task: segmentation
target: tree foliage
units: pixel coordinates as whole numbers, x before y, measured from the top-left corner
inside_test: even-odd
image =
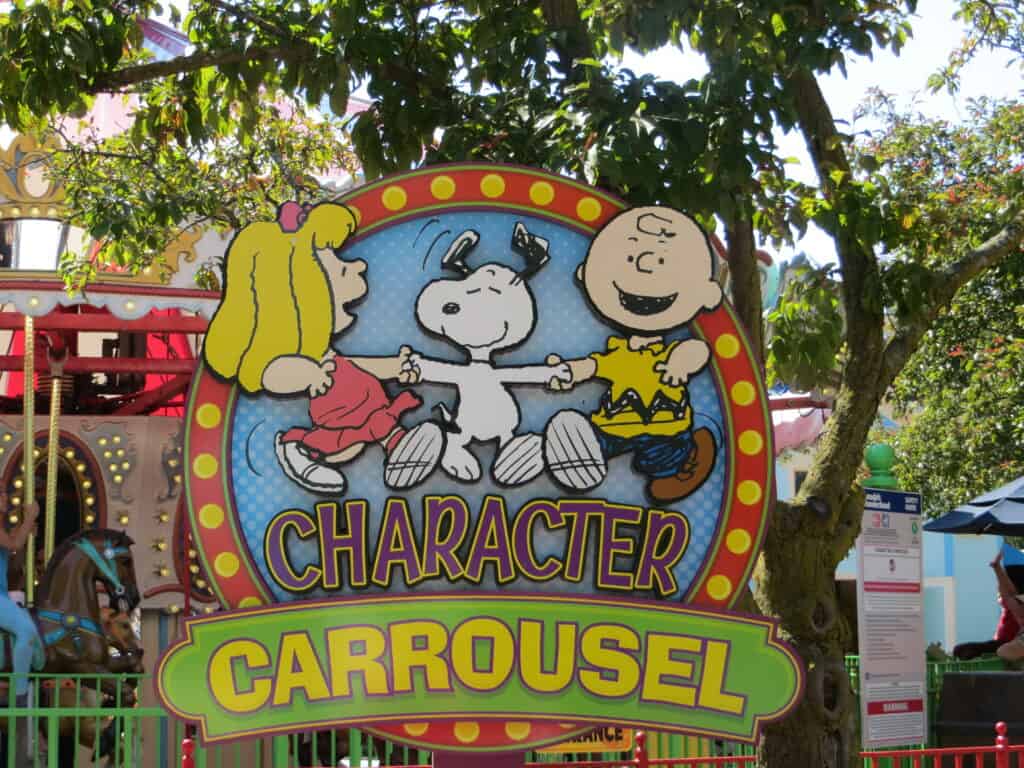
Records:
[[[768,729],[760,757],[769,765],[851,765],[856,756],[854,705],[842,657],[847,628],[835,605],[833,575],[859,531],[862,497],[856,483],[862,452],[880,403],[918,349],[955,309],[965,285],[973,292],[1024,240],[1021,191],[988,139],[889,118],[885,133],[859,138],[840,131],[818,77],[845,68],[848,57],[901,49],[910,34],[914,0],[707,0],[467,0],[461,3],[402,0],[193,1],[183,23],[195,50],[165,62],[144,60],[135,21],[155,9],[153,2],[66,1],[17,7],[0,21],[0,99],[6,121],[17,127],[85,107],[97,93],[130,93],[140,100],[135,127],[118,152],[196,152],[224,140],[248,148],[260,131],[262,94],[280,91],[319,104],[325,96],[339,115],[353,87],[365,83],[373,105],[349,123],[354,149],[368,178],[421,163],[452,159],[510,160],[564,172],[610,189],[634,204],[657,202],[686,209],[722,232],[728,251],[734,303],[758,350],[762,349],[761,300],[755,253],[757,238],[781,243],[801,234],[812,221],[834,239],[838,261],[832,273],[808,271],[795,281],[774,316],[766,363],[773,375],[805,384],[825,378],[835,394],[833,412],[798,498],[776,505],[757,578],[757,607],[781,620],[785,634],[809,665],[807,697],[790,719]],[[968,37],[981,46],[1019,47],[1019,6],[961,1]],[[625,47],[647,52],[674,46],[701,58],[705,70],[681,83],[633,73],[616,63]],[[797,179],[775,143],[779,130],[801,133],[815,168],[815,184]],[[158,230],[177,225],[177,213],[161,201],[141,201],[148,225]],[[114,209],[89,219],[89,228],[109,234]],[[1000,24],[979,28],[986,18],[983,6],[997,8]],[[988,192],[975,185],[994,175],[1006,179]],[[142,251],[120,256],[136,264],[148,258]],[[955,83],[955,66],[942,76]]]

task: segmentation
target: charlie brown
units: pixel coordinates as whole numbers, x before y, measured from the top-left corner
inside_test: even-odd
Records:
[[[545,457],[552,475],[561,484],[573,490],[588,490],[600,484],[607,474],[607,460],[631,452],[635,470],[649,478],[647,492],[656,502],[674,502],[691,495],[704,483],[715,465],[716,443],[708,428],[693,429],[693,413],[686,385],[690,378],[705,368],[711,355],[707,344],[698,339],[665,341],[665,334],[685,326],[702,311],[716,308],[722,300],[722,290],[713,277],[715,259],[706,234],[689,216],[669,208],[652,206],[629,209],[611,219],[593,239],[585,260],[576,274],[591,305],[606,323],[623,334],[609,337],[606,350],[568,362],[572,381],[552,380],[549,387],[561,390],[595,377],[609,383],[597,410],[588,416],[572,410],[558,412],[548,423],[545,436]],[[548,364],[563,362],[553,354]]]

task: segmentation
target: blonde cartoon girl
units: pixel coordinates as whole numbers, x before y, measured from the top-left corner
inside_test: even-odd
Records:
[[[407,431],[400,425],[400,417],[423,402],[408,390],[392,398],[385,391],[380,380],[394,379],[406,384],[418,381],[418,371],[408,365],[410,350],[404,346],[396,357],[349,357],[335,352],[329,342],[356,321],[349,307],[367,294],[364,260],[343,260],[340,250],[357,226],[352,212],[341,204],[323,203],[309,209],[290,202],[281,207],[278,222],[255,222],[238,232],[226,256],[224,296],[207,332],[203,354],[209,367],[224,378],[237,380],[244,391],[282,396],[307,394],[311,427],[297,426],[276,435],[275,448],[281,468],[293,482],[316,493],[339,494],[347,484],[340,466],[358,456],[368,444],[376,442],[385,450],[384,482],[394,489],[408,488],[424,480],[435,469],[444,448],[444,436],[438,425],[427,421]]]

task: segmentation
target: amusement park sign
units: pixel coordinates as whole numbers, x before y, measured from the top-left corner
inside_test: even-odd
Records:
[[[253,224],[238,233],[226,253],[223,300],[211,323],[189,410],[187,492],[195,542],[226,613],[187,620],[185,637],[166,652],[159,666],[158,690],[167,707],[213,741],[348,724],[441,752],[519,750],[565,741],[605,723],[755,740],[762,724],[786,715],[802,689],[801,665],[770,621],[731,612],[757,558],[773,490],[770,422],[759,368],[717,281],[719,266],[706,234],[688,215],[662,207],[629,209],[604,193],[560,177],[514,166],[441,166],[384,180],[317,207],[282,206],[278,221]]]

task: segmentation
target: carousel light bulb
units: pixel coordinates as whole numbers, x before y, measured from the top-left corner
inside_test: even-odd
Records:
[[[158,538],[153,541],[152,545],[151,545],[154,551],[161,552],[166,550],[167,546],[165,539],[161,538]]]
[[[161,564],[157,566],[153,569],[153,573],[158,577],[167,577],[169,574],[169,570],[166,566]]]
[[[89,490],[92,486],[92,482],[88,480],[84,480],[81,485],[84,490]]]
[[[180,484],[182,481],[182,476],[179,474],[175,474],[177,475],[174,475],[173,479],[176,484]]]
[[[103,458],[108,459],[112,458],[113,454],[110,450],[107,450],[103,452]]]
[[[115,435],[112,439],[113,443],[116,444],[120,444],[122,440],[120,436]]]
[[[111,463],[109,466],[109,470],[112,472],[116,472],[119,466],[115,463]]]
[[[171,614],[177,614],[181,609],[177,604],[173,604],[167,607],[167,611]]]
[[[120,524],[123,525],[127,525],[129,521],[129,519],[128,515],[121,515],[118,519]]]
[[[195,583],[195,586],[200,589],[205,589],[207,585],[206,581],[202,579],[197,579]]]
[[[38,448],[34,448],[33,453],[34,457],[37,458],[41,457],[41,450]]]
[[[172,459],[167,462],[168,464],[171,468],[175,468],[177,467],[179,463],[177,459]]]
[[[5,433],[3,436],[3,441],[6,442],[10,442],[13,438],[12,433]]]
[[[189,566],[189,569],[190,573],[194,574],[198,574],[200,570],[198,565],[193,564]]]
[[[95,502],[95,498],[92,496],[87,496],[84,501],[87,506],[92,506]]]
[[[98,441],[99,446],[106,446],[108,441],[105,437],[101,437]]]
[[[123,457],[125,455],[125,451],[122,447],[116,451],[116,455],[119,457]]]
[[[17,506],[21,505],[21,498],[18,496],[12,496],[11,501],[12,505]]]
[[[95,521],[95,516],[91,514],[87,514],[85,517],[85,522],[90,525],[94,523]]]
[[[135,301],[129,300],[124,302],[124,307],[126,311],[131,312],[135,310],[136,306]]]
[[[75,458],[75,454],[73,449],[69,449],[65,451],[65,457],[69,460],[71,460]]]
[[[15,514],[11,514],[8,518],[10,523],[16,525],[19,521],[19,517]]]
[[[212,614],[216,610],[215,606],[205,606],[203,610],[204,610],[204,612],[208,614]]]
[[[79,473],[83,473],[85,472],[87,468],[85,464],[83,463],[78,463],[76,466],[76,471]]]
[[[20,479],[16,479],[13,484],[15,488],[20,489],[23,487],[23,481]]]
[[[130,469],[131,466],[129,461],[125,461],[121,463],[121,468],[126,471]]]
[[[188,550],[188,554],[189,558],[193,559],[197,557],[198,553],[193,547]]]
[[[115,474],[113,478],[113,482],[116,484],[120,484],[123,480],[123,477],[119,474]]]
[[[169,515],[165,512],[161,512],[156,515],[156,521],[159,523],[167,523],[169,520]]]

